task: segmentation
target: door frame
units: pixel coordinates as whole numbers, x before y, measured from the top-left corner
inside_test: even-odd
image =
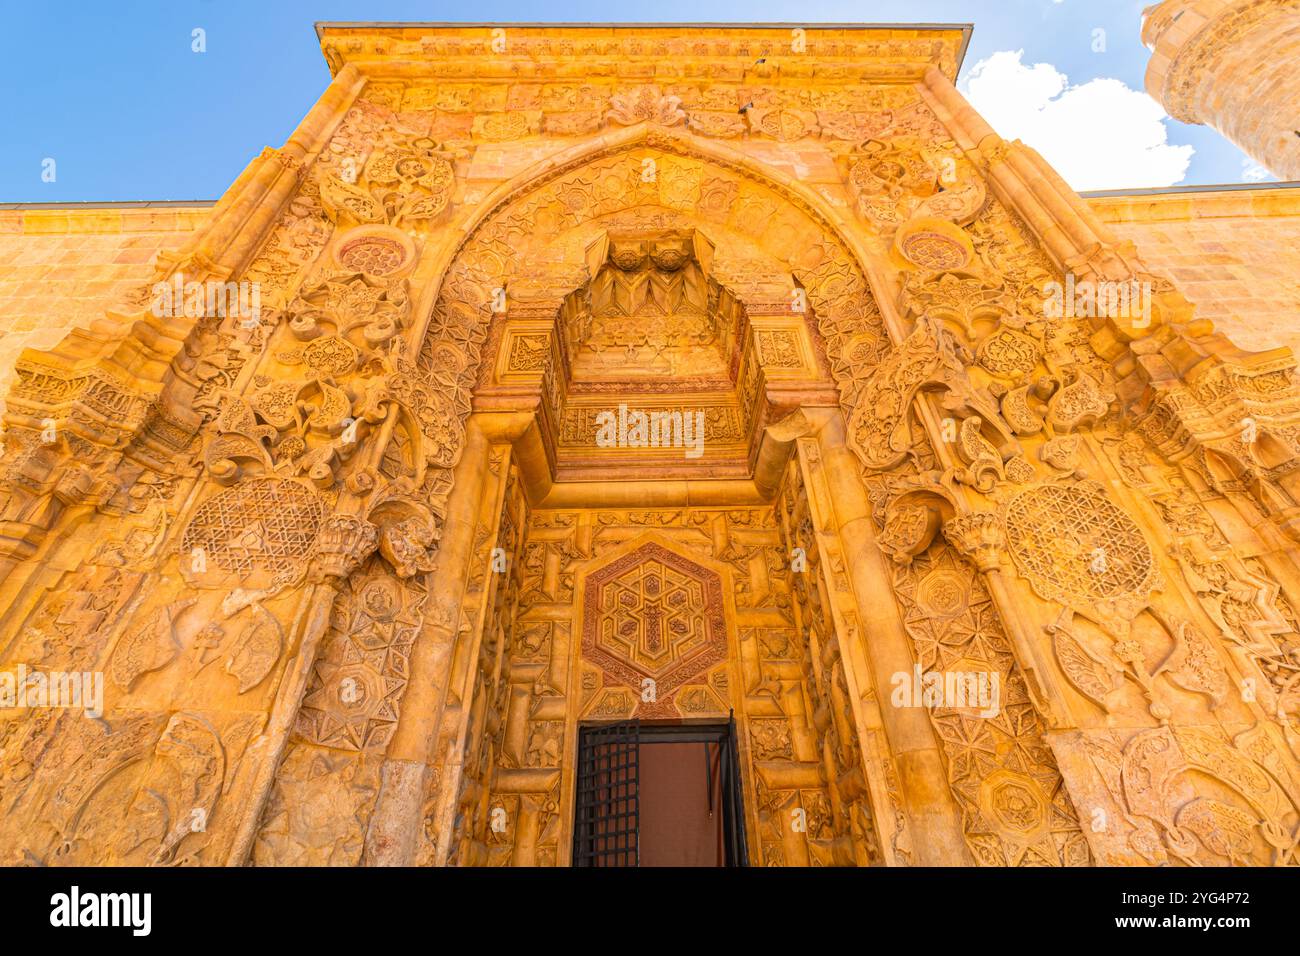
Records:
[[[681,539],[650,529],[621,540],[616,545],[574,565],[571,597],[566,602],[571,611],[566,660],[567,671],[551,676],[557,688],[572,680],[572,689],[562,697],[563,705],[537,713],[533,719],[564,720],[564,749],[559,775],[560,830],[555,865],[572,868],[574,861],[578,752],[582,728],[641,719],[642,727],[680,725],[692,727],[727,726],[730,718],[736,723],[735,748],[740,784],[739,792],[746,844],[745,866],[758,865],[759,854],[747,841],[759,832],[757,769],[751,758],[748,726],[750,715],[742,688],[746,686],[744,657],[749,653],[741,639],[740,625],[734,599],[734,569],[724,561],[684,546]],[[585,597],[589,575],[647,543],[654,543],[716,573],[722,581],[722,610],[726,624],[725,688],[713,686],[721,707],[698,716],[641,718],[644,703],[634,703],[630,710],[596,717],[590,714],[597,691],[608,688],[626,689],[636,698],[643,692],[641,687],[613,677],[583,656],[583,634],[588,612]],[[573,510],[596,513],[598,505],[575,505]],[[560,620],[539,612],[526,620]]]
[[[717,743],[720,749],[719,773],[721,777],[721,806],[724,841],[725,868],[750,866],[748,854],[745,790],[743,767],[734,711],[725,722],[714,718],[647,720],[638,720],[638,747],[658,743]],[[583,736],[586,731],[630,723],[626,720],[583,720],[576,725],[575,768],[580,757]],[[576,772],[575,773],[569,821],[570,828],[569,867],[575,867],[577,854],[574,842],[578,836],[577,820],[579,811]]]

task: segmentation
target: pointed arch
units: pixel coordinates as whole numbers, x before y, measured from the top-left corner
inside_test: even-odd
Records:
[[[876,298],[863,239],[838,210],[806,186],[723,145],[699,140],[693,134],[640,125],[569,148],[544,160],[493,190],[463,226],[463,237],[440,253],[430,284],[438,290],[422,309],[424,320],[419,330],[417,362],[425,373],[455,379],[454,406],[462,427],[468,416],[495,310],[499,311],[505,283],[520,271],[527,237],[564,231],[610,213],[647,205],[662,205],[702,222],[724,224],[749,239],[788,269],[796,287],[803,289],[845,410],[850,412],[866,376],[892,349],[900,335],[888,328]]]
[[[570,173],[606,158],[644,148],[729,169],[755,183],[764,185],[814,221],[821,233],[833,237],[851,258],[872,298],[880,302],[883,284],[874,272],[863,234],[846,212],[839,210],[823,196],[787,174],[721,142],[708,140],[690,133],[640,123],[572,145],[538,161],[492,189],[460,227],[463,238],[441,250],[434,263],[432,284],[440,298],[452,268],[479,234],[513,204]],[[886,322],[894,345],[904,338],[904,330],[895,323]],[[428,328],[427,316],[416,337],[422,339]]]

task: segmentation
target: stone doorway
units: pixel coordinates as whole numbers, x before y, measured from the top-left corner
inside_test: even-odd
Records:
[[[734,721],[723,724],[632,722],[583,726],[579,732],[574,828],[573,862],[575,866],[724,867],[748,865],[744,827],[744,811]]]
[[[860,766],[856,729],[843,723],[848,711],[836,637],[826,612],[828,584],[815,540],[808,535],[799,483],[793,475],[785,484],[791,499],[757,507],[527,510],[515,490],[505,495],[511,573],[493,593],[467,747],[466,785],[460,805],[458,864],[567,866],[578,863],[574,853],[583,728],[621,722],[694,727],[725,726],[734,713],[738,813],[744,814],[745,847],[739,855],[747,865],[864,865],[880,860],[874,812]],[[645,748],[651,764],[670,751]],[[704,776],[704,749],[690,758]]]

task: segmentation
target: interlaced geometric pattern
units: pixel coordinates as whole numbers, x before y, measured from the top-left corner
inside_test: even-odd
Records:
[[[1008,546],[1018,567],[1041,597],[1075,606],[1094,600],[1146,596],[1153,586],[1155,570],[1152,554],[1137,525],[1099,490],[1090,487],[1049,485],[1023,491],[1008,502],[1005,519]]]
[[[586,588],[583,639],[584,656],[639,692],[644,677],[655,680],[658,694],[663,698],[700,673],[726,658],[725,620],[723,616],[721,582],[715,573],[656,544],[647,544],[589,575]]]
[[[997,679],[996,712],[989,715],[948,700],[928,709],[944,755],[949,787],[962,812],[966,842],[980,866],[1051,866],[1088,864],[1091,855],[1064,783],[1044,739],[1046,726],[1031,704],[997,610],[979,574],[949,546],[930,547],[909,565],[895,565],[892,584],[922,673],[987,672]]]
[[[317,495],[299,483],[272,477],[251,479],[217,494],[199,507],[183,535],[182,551],[191,554],[197,547],[218,567],[242,576],[253,571],[275,573],[296,569],[310,552],[325,514],[325,507]]]

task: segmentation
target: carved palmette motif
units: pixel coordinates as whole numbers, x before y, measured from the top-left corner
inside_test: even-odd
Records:
[[[320,189],[322,203],[333,219],[342,225],[383,223],[394,226],[403,226],[417,221],[434,219],[447,208],[454,179],[453,167],[436,142],[426,137],[416,137],[404,142],[395,142],[372,153],[364,168],[358,169],[355,161],[323,180]]]
[[[985,201],[985,189],[981,179],[951,142],[937,145],[923,144],[904,135],[896,128],[885,132],[896,135],[865,140],[851,158],[848,179],[856,194],[859,213],[878,228],[895,228],[910,218],[935,217],[957,223],[968,222],[979,210]]]
[[[221,834],[230,823],[216,820],[223,798],[234,784],[237,764],[263,718],[248,714],[215,720],[197,713],[141,714],[117,719],[106,727],[67,712],[45,731],[58,731],[61,749],[37,766],[25,797],[45,809],[40,821],[29,821],[20,835],[12,833],[13,845],[25,848],[9,862],[31,865],[188,865],[221,863]]]
[[[1171,541],[1171,556],[1217,634],[1244,664],[1245,682],[1241,688],[1250,698],[1258,699],[1265,712],[1280,725],[1293,752],[1300,753],[1300,659],[1297,655],[1300,626],[1288,597],[1267,563],[1257,558],[1242,557],[1235,550],[1209,508],[1224,501],[1213,489],[1196,490],[1204,484],[1195,469],[1171,467],[1157,458],[1141,436],[1131,434],[1105,443],[1128,485],[1140,490],[1151,502],[1161,526]]]
[[[611,99],[611,107],[606,118],[624,126],[647,121],[666,126],[672,126],[685,122],[686,114],[680,107],[680,98],[673,96],[664,95],[658,86],[643,86],[615,94]]]
[[[857,450],[868,467],[883,470],[890,469],[903,460],[911,447],[911,405],[919,389],[933,378],[943,362],[935,336],[945,334],[930,323],[922,323],[903,345],[889,356],[872,374],[856,397],[849,428]]]
[[[1197,728],[1163,727],[1134,734],[1122,744],[1117,733],[1092,737],[1087,742],[1088,755],[1124,813],[1128,849],[1140,860],[1156,865],[1174,862],[1189,865],[1297,865],[1297,798],[1287,776],[1279,774],[1278,755],[1260,729],[1245,731],[1229,742],[1217,733]],[[1215,797],[1187,787],[1190,775],[1205,774],[1219,785]]]

